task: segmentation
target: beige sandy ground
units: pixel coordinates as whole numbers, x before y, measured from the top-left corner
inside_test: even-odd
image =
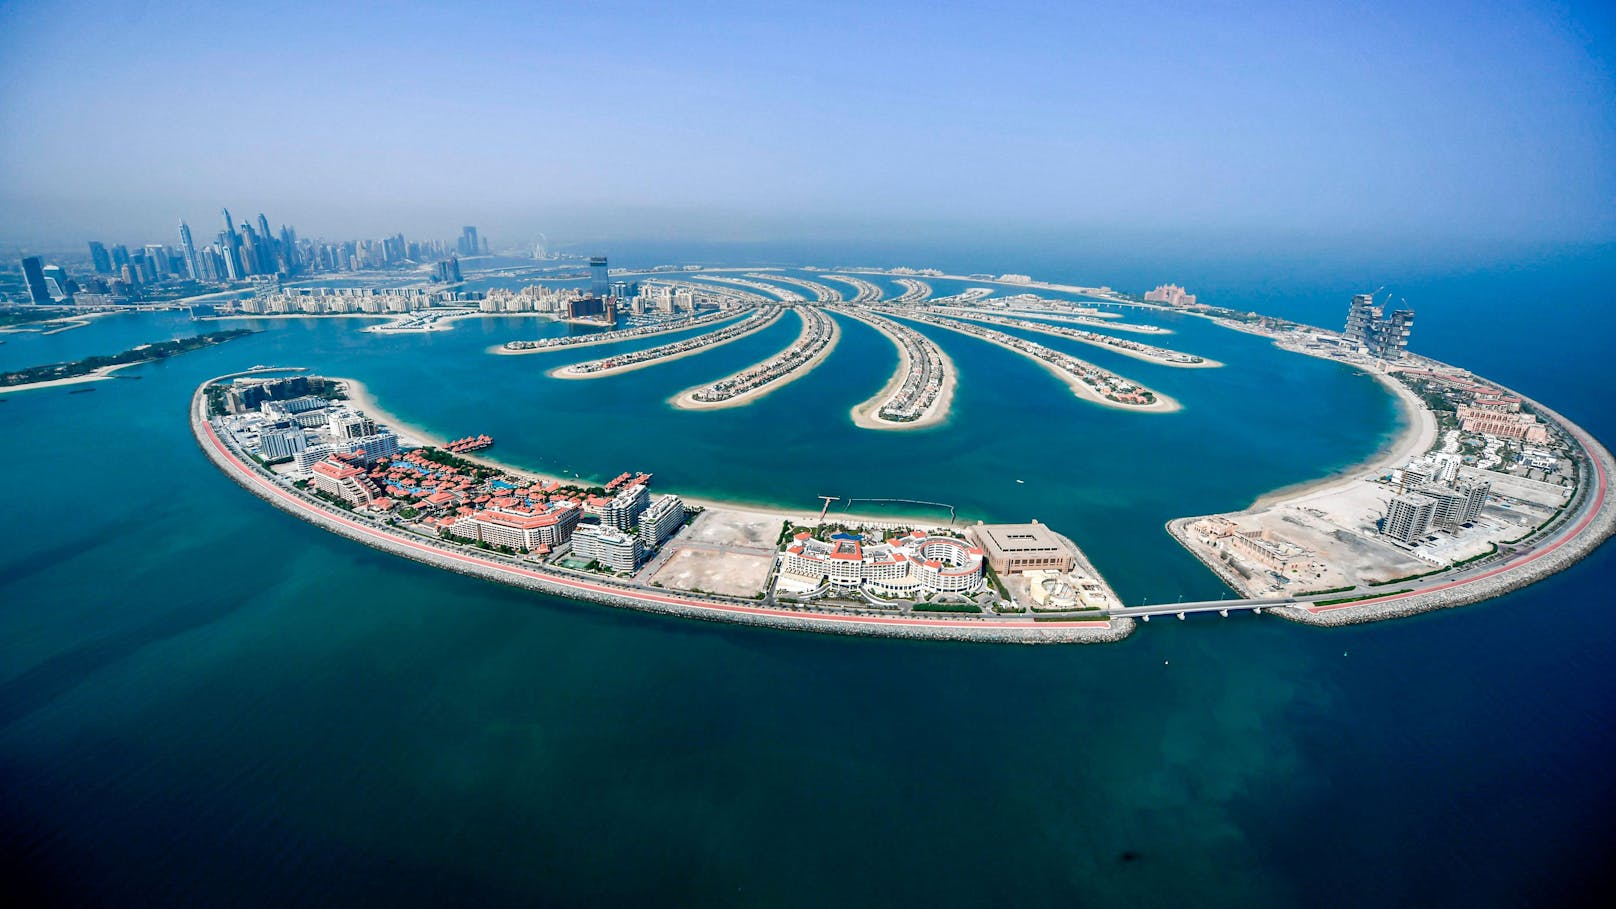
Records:
[[[0,387],[0,394],[14,392],[75,385],[98,381],[112,377],[111,374],[121,369],[153,361],[143,360],[100,368],[84,375],[60,379],[10,386]]]
[[[384,409],[363,383],[355,379],[330,376],[333,380],[344,383],[349,399],[354,406],[395,431],[405,442],[442,448],[447,442],[447,437],[401,419]],[[776,533],[782,522],[787,520],[807,526],[817,524],[820,512],[818,507],[800,510],[761,506],[680,495],[688,504],[723,513],[726,520],[743,523],[761,521],[772,525]],[[940,527],[944,524],[934,516],[892,514],[872,515],[837,511],[832,517],[839,523],[854,523],[895,529]],[[468,453],[459,457],[505,472],[542,481],[553,481],[565,484],[578,484],[585,481],[576,478],[545,473],[478,453]]]
[[[1155,395],[1155,401],[1148,405],[1130,405],[1108,400],[1081,380],[1052,363],[1030,355],[1010,345],[997,340],[976,335],[961,327],[957,328],[936,323],[922,322],[922,324],[935,325],[1003,348],[1017,355],[1022,356],[1041,366],[1073,390],[1074,394],[1080,398],[1100,405],[1137,413],[1167,413],[1180,410],[1181,406],[1176,400],[1134,381],[1139,388],[1149,390]],[[901,319],[902,315],[892,314]]]
[[[896,422],[878,418],[879,409],[903,384],[911,367],[911,359],[905,346],[882,322],[866,318],[855,311],[841,310],[846,314],[872,327],[890,340],[897,349],[900,360],[898,367],[886,385],[872,398],[852,408],[851,417],[854,423],[861,428],[883,430],[900,430],[926,428],[944,422],[948,417],[957,381],[957,370],[951,359],[938,347],[945,376],[939,396],[918,420],[910,422]]]
[[[739,310],[725,313],[724,317],[703,321],[689,320],[658,331],[645,333],[628,338],[612,338],[596,339],[592,336],[582,336],[581,340],[569,344],[545,348],[512,350],[502,345],[496,345],[487,349],[488,353],[513,356],[529,354],[548,353],[613,343],[625,343],[698,328],[716,328],[733,319],[746,314],[750,310]],[[499,313],[483,315],[531,315],[526,313]]]
[[[730,337],[708,344],[695,347],[666,356],[588,373],[574,373],[569,371],[576,363],[555,368],[546,373],[548,377],[571,380],[585,380],[630,372],[665,363],[706,352],[750,336],[774,324],[784,315],[786,310],[782,308],[779,312],[763,319],[757,324]],[[722,328],[714,328],[710,331],[718,331]]]
[[[1200,363],[1189,363],[1167,360],[1149,353],[1112,345],[1102,341],[1064,335],[1055,330],[1033,324],[1013,326],[1025,330],[1086,344],[1139,360],[1173,368],[1216,368],[1224,366],[1222,362],[1203,357]],[[975,317],[983,314],[972,314],[967,311],[951,311],[945,314],[986,325],[995,325],[996,323]],[[1018,314],[1014,310],[1004,314],[1013,317]],[[1035,315],[1033,312],[1024,315]]]
[[[840,334],[839,326],[834,318],[826,314],[831,326],[830,339],[818,354],[786,373],[756,388],[720,402],[703,402],[695,400],[694,394],[715,382],[687,389],[670,399],[669,403],[678,409],[697,410],[711,410],[748,405],[806,375],[818,366],[835,348],[839,342]],[[798,313],[803,322],[802,330],[792,346],[803,344],[810,334],[811,326],[809,316]],[[736,373],[744,372],[781,354],[777,353]]]
[[[42,335],[52,335],[75,329],[89,326],[93,320],[105,317],[128,314],[124,311],[112,310],[78,313],[60,318],[0,327],[0,334],[25,333],[38,333]]]

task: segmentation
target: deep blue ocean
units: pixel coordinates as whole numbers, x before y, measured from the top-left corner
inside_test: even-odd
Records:
[[[653,469],[661,489],[806,508],[821,494],[950,502],[968,519],[1043,520],[1075,538],[1128,601],[1218,597],[1226,589],[1161,530],[1168,517],[1242,507],[1261,493],[1362,462],[1399,428],[1395,404],[1371,379],[1190,317],[1148,316],[1174,333],[1152,342],[1225,360],[1223,370],[1172,370],[1041,337],[1180,399],[1179,414],[1135,415],[1087,405],[1027,361],[960,334],[928,330],[961,369],[952,421],[933,431],[879,434],[853,428],[846,412],[882,386],[897,356],[873,329],[842,319],[843,340],[817,371],[746,409],[675,413],[665,399],[776,351],[798,332],[795,317],[712,352],[609,379],[564,383],[542,375],[566,357],[492,357],[488,345],[564,330],[535,319],[481,318],[414,338],[361,333],[362,320],[193,322],[184,313],[117,316],[60,335],[0,334],[0,368],[34,365],[245,323],[262,333],[82,387],[0,395],[0,513],[9,528],[0,551],[0,851],[7,888],[29,903],[111,905],[543,905],[1530,906],[1574,904],[1606,893],[1616,813],[1615,547],[1535,586],[1489,603],[1385,624],[1316,630],[1257,615],[1154,622],[1114,646],[1015,647],[827,637],[662,618],[537,596],[388,557],[300,522],[247,495],[203,459],[185,423],[190,392],[204,378],[264,362],[361,378],[389,411],[444,434],[491,433],[504,460],[590,476]],[[1484,268],[1208,253],[1161,262],[1096,246],[986,242],[969,245],[624,245],[612,263],[930,265],[954,272],[1017,272],[1138,292],[1172,280],[1216,303],[1336,326],[1351,294],[1385,285],[1419,312],[1412,347],[1538,396],[1610,444],[1616,437],[1607,359],[1616,336],[1616,258],[1608,247],[1536,252]]]

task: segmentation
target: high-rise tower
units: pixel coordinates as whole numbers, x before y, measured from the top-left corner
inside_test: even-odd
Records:
[[[89,250],[94,270],[98,274],[111,274],[113,269],[107,249],[103,244],[97,241],[89,241]]]
[[[191,232],[186,222],[182,219],[179,224],[179,239],[187,277],[194,281],[200,279],[200,273],[197,259],[197,255]]]
[[[595,297],[604,298],[610,294],[608,260],[603,256],[590,257],[589,264],[591,279],[590,294]]]
[[[33,304],[50,304],[52,300],[46,284],[41,261],[38,257],[23,257],[20,262],[27,289]]]

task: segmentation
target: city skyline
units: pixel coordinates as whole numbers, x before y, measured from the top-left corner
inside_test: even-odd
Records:
[[[674,12],[640,7],[491,9],[475,21],[429,8],[321,11],[322,29],[308,29],[309,16],[161,7],[113,15],[98,4],[22,3],[0,10],[0,114],[11,127],[0,141],[0,241],[65,244],[96,233],[147,234],[182,217],[195,226],[220,197],[289,212],[333,235],[438,234],[470,218],[499,236],[763,238],[878,236],[906,229],[934,237],[999,227],[1043,233],[1117,231],[1137,236],[1232,237],[1297,244],[1296,233],[1359,245],[1537,243],[1616,236],[1616,218],[1600,201],[1616,194],[1610,12],[1591,5],[1293,10],[1262,4],[1166,15],[1164,9],[887,12],[807,8],[781,13],[718,6]],[[113,86],[167,84],[176,107],[193,112],[159,128]],[[401,59],[455,60],[457,79],[406,76]],[[306,59],[265,79],[258,62]],[[423,122],[422,107],[453,113],[450,122]],[[797,46],[826,48],[825,54],[780,54]],[[118,142],[82,141],[99,133],[117,134]]]

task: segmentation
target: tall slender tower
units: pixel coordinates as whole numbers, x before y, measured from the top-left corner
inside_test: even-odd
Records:
[[[182,219],[179,225],[179,235],[181,248],[188,279],[195,281],[200,279],[197,256],[191,232],[186,222]]]
[[[232,281],[240,280],[245,272],[241,258],[241,241],[233,223],[228,209],[221,209],[225,225],[225,229],[221,237],[228,278]]]

